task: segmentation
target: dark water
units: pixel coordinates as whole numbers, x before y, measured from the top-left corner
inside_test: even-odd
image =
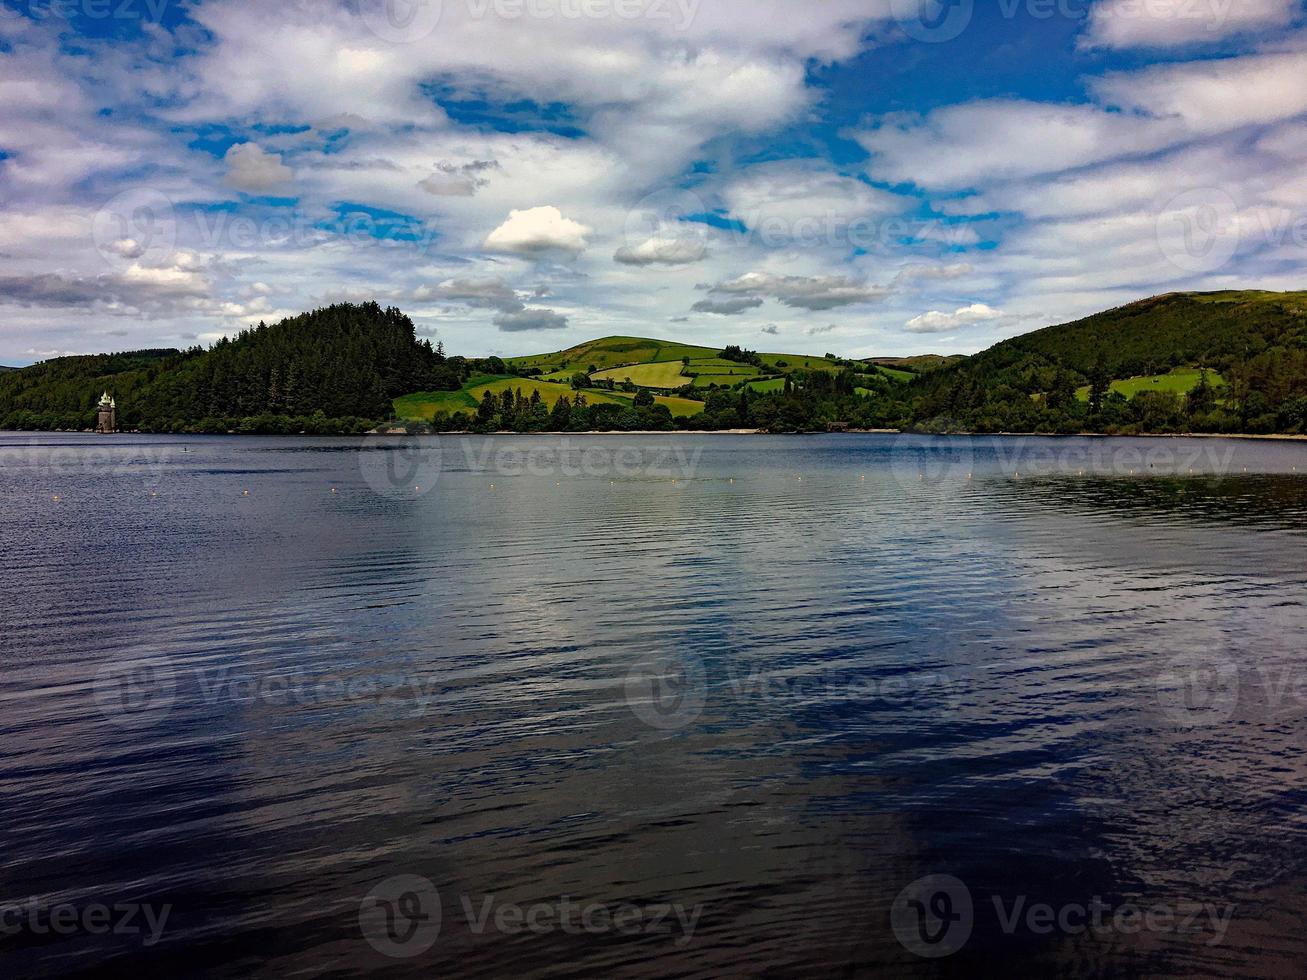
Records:
[[[177,976],[822,976],[1044,973],[1171,976],[1300,975],[1307,952],[1307,536],[1307,444],[1186,440],[934,440],[886,437],[511,437],[435,441],[0,437],[0,975]]]

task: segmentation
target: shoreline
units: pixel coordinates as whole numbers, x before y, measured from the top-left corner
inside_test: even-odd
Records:
[[[478,434],[467,430],[440,432],[409,433],[395,429],[379,431],[375,430],[359,435],[336,435],[301,433],[170,433],[131,431],[103,434],[90,430],[0,430],[0,435],[76,435],[110,439],[120,436],[158,436],[182,439],[197,438],[303,438],[358,439],[371,437],[406,438],[480,435],[485,437],[502,436],[537,437],[560,436],[742,436],[770,435],[789,437],[867,435],[893,435],[926,437],[979,439],[990,438],[1099,439],[1221,439],[1284,442],[1307,442],[1307,434],[1191,433],[1148,433],[1118,434],[1086,432],[1068,434],[1023,432],[997,432],[993,433],[959,432],[929,433],[895,429],[852,429],[822,432],[790,432],[774,433],[759,429],[696,430],[610,430],[519,433],[509,430]]]

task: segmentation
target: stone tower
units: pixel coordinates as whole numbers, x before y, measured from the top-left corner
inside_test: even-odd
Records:
[[[116,416],[116,402],[106,391],[101,397],[98,408],[96,432],[102,434],[112,434],[118,432]]]

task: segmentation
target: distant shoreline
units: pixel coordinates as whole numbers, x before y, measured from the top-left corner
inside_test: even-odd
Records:
[[[396,429],[370,432],[362,435],[338,435],[299,433],[262,434],[254,433],[177,433],[126,431],[103,436],[91,430],[0,430],[0,434],[26,435],[79,435],[110,439],[119,436],[147,435],[180,438],[205,437],[276,438],[364,438],[371,435],[392,438],[447,436],[695,436],[762,435],[795,436],[838,435],[892,435],[979,439],[983,438],[1114,439],[1225,439],[1293,442],[1307,442],[1307,434],[1185,433],[1151,433],[1117,434],[1088,432],[1074,433],[997,432],[993,433],[965,432],[930,433],[896,429],[849,429],[840,431],[773,433],[760,429],[694,430],[614,430],[542,432],[518,432],[507,430],[478,434],[467,430],[410,434]]]

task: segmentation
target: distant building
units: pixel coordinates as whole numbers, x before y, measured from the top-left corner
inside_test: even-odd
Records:
[[[116,402],[107,391],[101,397],[98,408],[96,432],[102,434],[112,434],[118,431],[116,415]]]

